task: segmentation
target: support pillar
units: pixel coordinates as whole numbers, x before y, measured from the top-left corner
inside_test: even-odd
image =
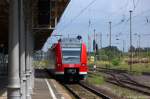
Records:
[[[32,70],[31,72],[30,57],[30,43],[31,43],[30,39],[32,31],[30,30],[32,30],[32,26],[31,21],[32,23],[31,18],[32,20],[31,14],[32,16],[31,9],[31,0],[25,0],[26,2],[26,7],[25,5],[26,13],[26,36],[25,41],[26,45],[25,43],[26,47],[25,51],[26,57],[26,99],[31,99],[32,88],[31,83],[31,76]]]
[[[30,75],[30,90],[29,88],[31,95],[33,92],[33,85],[32,87],[33,83],[32,85],[33,81],[33,78],[32,80],[33,76],[33,72],[32,61],[32,32],[30,32],[29,37],[29,43],[30,41],[29,46],[29,61]]]
[[[33,61],[33,57],[34,45],[34,38],[32,33],[31,36],[31,63],[32,75],[31,73],[32,77],[31,76],[32,83],[31,81],[32,85],[32,90],[34,87],[34,72]]]
[[[25,25],[24,10],[24,0],[19,0],[19,4],[20,4],[19,8],[20,12],[20,26],[19,24],[20,28],[20,74],[21,82],[20,80],[21,84],[21,99],[26,99],[26,82],[25,67]]]
[[[18,7],[19,5],[18,0],[10,0],[10,4],[9,21],[10,22],[9,25],[9,57],[8,74],[8,95],[7,93],[8,99],[20,99],[20,85],[19,68],[19,12]]]
[[[28,27],[27,25],[26,38],[26,80],[27,78],[26,87],[26,93],[27,91],[26,96],[27,99],[31,99],[31,88],[32,90],[31,85],[31,80],[30,82],[31,78],[31,73],[30,60],[30,32]]]

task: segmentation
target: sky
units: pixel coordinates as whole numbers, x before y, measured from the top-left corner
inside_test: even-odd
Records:
[[[130,15],[129,11],[132,10],[132,32],[133,46],[138,47],[139,45],[139,39],[140,41],[140,46],[143,47],[150,47],[150,5],[150,0],[71,0],[68,6],[62,16],[60,21],[53,32],[52,35],[62,35],[62,39],[64,37],[76,37],[77,35],[81,35],[83,39],[83,41],[87,44],[87,48],[89,45],[91,46],[90,51],[92,51],[92,41],[94,38],[94,30],[95,28],[96,40],[100,48],[100,33],[102,36],[102,47],[110,46],[109,45],[109,36],[110,38],[109,31],[109,21],[113,22],[112,23],[112,46],[117,46],[121,51],[123,48],[123,42],[124,40],[124,45],[126,52],[129,48],[130,40],[130,24],[130,20],[129,22]],[[43,49],[46,51],[48,47],[49,47],[55,42],[57,42],[58,37],[51,36],[47,41],[44,46]],[[89,34],[89,39],[90,43],[88,43],[88,36]]]

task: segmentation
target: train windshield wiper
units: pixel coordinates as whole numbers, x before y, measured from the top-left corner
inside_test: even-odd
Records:
[[[65,57],[63,58],[68,60],[69,59],[79,59],[79,57],[77,56],[71,56],[73,57],[70,56],[69,57]]]

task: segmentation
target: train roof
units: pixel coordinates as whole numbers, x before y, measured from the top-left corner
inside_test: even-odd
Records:
[[[74,48],[81,47],[81,42],[82,44],[81,40],[80,40],[76,38],[63,38],[63,40],[62,38],[60,42],[62,47],[67,48],[69,47],[72,48],[70,47]]]
[[[81,41],[79,39],[75,38],[63,38],[62,40],[61,38],[61,43],[81,43]]]

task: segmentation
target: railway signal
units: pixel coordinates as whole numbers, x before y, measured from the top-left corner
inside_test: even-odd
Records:
[[[93,50],[95,53],[96,46],[96,42],[97,41],[93,40]]]

